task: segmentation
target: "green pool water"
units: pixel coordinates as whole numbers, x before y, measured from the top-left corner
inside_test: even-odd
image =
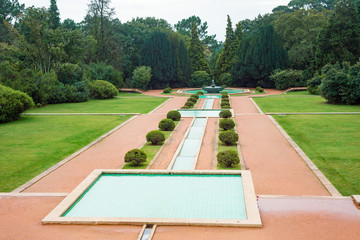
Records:
[[[197,110],[178,110],[180,113],[182,117],[219,117],[219,112],[220,114],[221,110],[215,109],[199,109]]]
[[[244,90],[236,89],[225,89],[224,91],[228,92],[229,94],[242,93],[244,92]],[[202,91],[203,93],[207,93],[207,92],[200,89],[194,89],[192,90],[186,90],[182,92],[184,93],[195,94],[199,91]]]
[[[157,174],[102,174],[92,185],[63,216],[66,217],[109,217],[132,218],[179,218],[202,219],[247,219],[244,197],[242,179],[240,175],[199,175],[185,174],[181,175]]]

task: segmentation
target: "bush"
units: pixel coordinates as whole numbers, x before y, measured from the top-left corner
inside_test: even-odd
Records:
[[[194,97],[190,97],[187,101],[193,102],[195,104],[197,101],[198,100]]]
[[[220,106],[222,107],[229,106],[230,106],[230,103],[228,102],[221,102]]]
[[[275,85],[277,89],[284,90],[293,87],[304,87],[306,84],[302,74],[303,72],[300,70],[295,70],[291,69],[281,70],[278,69],[274,71],[270,77],[271,80],[274,81]]]
[[[66,98],[66,102],[84,102],[89,100],[90,94],[89,89],[88,91],[87,83],[84,81],[80,81],[82,82],[77,82],[72,85],[65,84],[67,85],[65,85],[66,93],[65,91]]]
[[[223,118],[231,118],[232,116],[232,114],[230,110],[222,110],[219,114],[220,117]]]
[[[195,94],[197,95],[201,96],[199,95],[203,95],[205,94],[201,91],[199,91]]]
[[[221,109],[231,109],[231,106],[228,104],[226,105],[221,106]]]
[[[222,91],[221,94],[223,96],[228,95],[228,92],[226,91]]]
[[[190,101],[187,101],[185,104],[185,106],[190,108],[194,107],[194,103]]]
[[[169,86],[167,89],[166,87],[163,91],[163,93],[171,93],[172,90]]]
[[[196,71],[191,75],[191,79],[188,80],[188,86],[191,87],[201,87],[205,85],[210,85],[211,81],[209,74],[205,71]]]
[[[227,95],[222,95],[221,98],[224,99],[228,99],[230,97]]]
[[[181,107],[181,109],[190,109],[190,107],[188,106],[185,106]]]
[[[118,95],[119,93],[115,86],[112,84],[106,81],[101,80],[97,80],[89,84],[90,91],[90,95],[92,98],[101,99],[107,99],[112,98]]]
[[[139,66],[141,67],[137,67],[133,72],[133,75],[131,81],[131,87],[140,89],[144,90],[148,90],[147,89],[152,76],[151,71],[152,71],[150,67],[146,66]]]
[[[229,98],[225,98],[221,99],[222,104],[224,102],[229,103],[230,102]]]
[[[0,123],[8,122],[13,121],[19,119],[21,113],[34,106],[34,103],[32,99],[26,94],[22,92],[13,90],[13,89],[0,85]]]
[[[238,138],[239,138],[237,133],[233,131],[227,131],[223,132],[219,134],[219,138],[222,143],[226,145],[235,145],[238,140]]]
[[[175,124],[173,120],[169,119],[164,119],[159,122],[158,127],[163,131],[173,131],[175,127]]]
[[[230,73],[224,73],[220,75],[220,85],[225,86],[231,86],[233,85],[233,81],[232,76]]]
[[[177,111],[176,110],[172,110],[173,111],[169,111],[167,114],[167,118],[170,119],[174,121],[179,121],[181,118],[181,114]]]
[[[144,152],[138,149],[134,149],[127,152],[124,158],[124,161],[127,163],[129,163],[134,166],[138,166],[142,164],[140,163],[146,162],[147,156]]]
[[[234,129],[235,125],[235,123],[233,119],[220,119],[219,126],[221,128],[225,130],[230,130]]]
[[[307,89],[310,94],[319,95],[320,91],[320,87],[322,79],[318,73],[316,73],[316,74],[313,78],[308,80],[307,83]]]
[[[98,80],[100,79],[111,83],[118,88],[123,87],[123,78],[122,73],[117,70],[116,70],[112,67],[114,66],[108,65],[105,63],[100,62],[98,63],[91,63],[86,67],[85,76],[86,77],[92,81]]]
[[[240,160],[237,152],[233,150],[226,150],[222,152],[220,152],[217,154],[217,158],[218,164],[219,164],[224,167],[230,167],[238,165],[240,162]]]
[[[158,130],[156,130],[149,132],[146,136],[146,138],[147,142],[151,142],[154,145],[159,145],[157,144],[164,142],[165,140],[165,136],[163,132],[162,134],[162,132]]]
[[[260,93],[261,93],[265,92],[263,88],[259,86],[257,86],[255,90]]]
[[[194,94],[189,97],[192,97],[198,99],[199,99],[199,95],[195,94]]]
[[[64,84],[69,84],[71,85],[76,83],[82,81],[83,77],[83,71],[79,65],[75,64],[67,63],[63,63],[65,64],[60,65],[59,69],[57,70],[57,74],[58,80]]]

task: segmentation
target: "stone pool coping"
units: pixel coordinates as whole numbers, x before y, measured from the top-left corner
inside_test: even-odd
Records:
[[[262,224],[258,207],[254,188],[250,171],[245,170],[233,171],[211,171],[206,170],[190,171],[154,170],[112,170],[96,169],[80,184],[53,210],[42,220],[42,224],[61,224],[104,225],[114,225],[118,224],[137,225],[151,224],[162,225],[178,225],[201,226],[217,226],[240,227],[262,227]],[[241,175],[242,179],[244,194],[247,217],[247,219],[230,220],[218,219],[189,219],[167,218],[135,218],[93,217],[61,217],[77,200],[98,178],[102,174],[159,174],[198,175]]]

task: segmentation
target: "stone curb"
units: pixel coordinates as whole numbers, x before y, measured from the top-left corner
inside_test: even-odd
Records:
[[[133,120],[140,115],[136,115],[108,132],[101,136],[97,139],[92,142],[79,150],[63,160],[48,169],[19,187],[12,191],[11,193],[18,193],[22,192],[49,174],[79,155],[87,150],[91,147],[93,146],[116,131],[121,128],[128,123]]]
[[[301,112],[297,113],[264,113],[267,115],[360,115],[360,112],[327,112]]]
[[[263,112],[253,99],[254,98],[250,97],[251,102],[253,103],[260,114],[265,114]]]
[[[162,107],[163,106],[168,102],[174,98],[172,97],[168,97],[170,98],[156,108],[152,110],[152,111],[148,113],[148,115],[151,114]]]

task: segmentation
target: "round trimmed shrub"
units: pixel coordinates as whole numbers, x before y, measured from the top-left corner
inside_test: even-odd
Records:
[[[146,138],[147,142],[151,142],[154,145],[159,145],[157,144],[164,142],[165,140],[165,136],[163,132],[162,134],[162,132],[158,130],[156,130],[149,132],[146,136]]]
[[[193,94],[189,97],[195,97],[193,98],[199,99],[199,95],[195,94]]]
[[[221,92],[222,96],[228,95],[228,92],[227,91],[223,91]]]
[[[167,118],[170,119],[174,121],[179,121],[181,118],[181,114],[177,111],[176,110],[172,110],[173,111],[169,111],[167,114]]]
[[[205,94],[201,91],[199,91],[195,94],[199,95],[203,95]]]
[[[222,101],[220,105],[222,108],[226,106],[230,106],[230,103],[228,102],[224,102]]]
[[[101,99],[107,99],[112,98],[118,95],[119,93],[117,89],[112,83],[102,80],[97,80],[95,81],[90,83],[89,85],[90,91],[90,95],[92,98]]]
[[[220,117],[223,118],[228,118],[232,117],[232,114],[230,110],[222,110],[219,114]]]
[[[167,89],[166,87],[163,91],[163,93],[171,93],[172,90],[169,86]]]
[[[255,90],[260,93],[261,93],[265,92],[263,88],[259,86],[257,86]]]
[[[124,158],[124,160],[126,163],[130,163],[133,166],[138,166],[145,162],[146,162],[147,156],[144,152],[138,149],[134,149],[127,152]]]
[[[222,95],[221,98],[224,99],[228,99],[230,97],[227,95]]]
[[[181,109],[190,109],[190,107],[188,106],[185,106],[181,107]]]
[[[185,104],[185,106],[190,108],[194,107],[194,103],[190,101],[187,101]]]
[[[219,126],[221,128],[225,130],[230,130],[234,129],[235,125],[235,123],[233,119],[220,119]]]
[[[233,150],[226,150],[221,152],[220,151],[217,155],[217,159],[218,163],[219,164],[224,167],[230,167],[238,165],[240,162],[240,160],[237,152]]]
[[[175,127],[175,124],[173,120],[169,119],[164,119],[159,122],[158,127],[163,131],[173,131]]]
[[[225,109],[231,109],[231,106],[229,105],[224,105],[220,108]]]
[[[228,102],[230,102],[229,98],[225,98],[221,99],[222,104],[224,102],[230,103]]]
[[[191,97],[186,101],[190,101],[194,103],[194,105],[197,101],[197,99],[193,97]]]
[[[21,113],[34,106],[34,103],[32,99],[25,93],[18,91],[14,90],[11,88],[0,85],[0,123],[8,122],[13,121],[19,119]]]
[[[235,145],[238,140],[238,138],[239,138],[237,133],[233,131],[226,131],[219,134],[219,140],[226,145]]]

